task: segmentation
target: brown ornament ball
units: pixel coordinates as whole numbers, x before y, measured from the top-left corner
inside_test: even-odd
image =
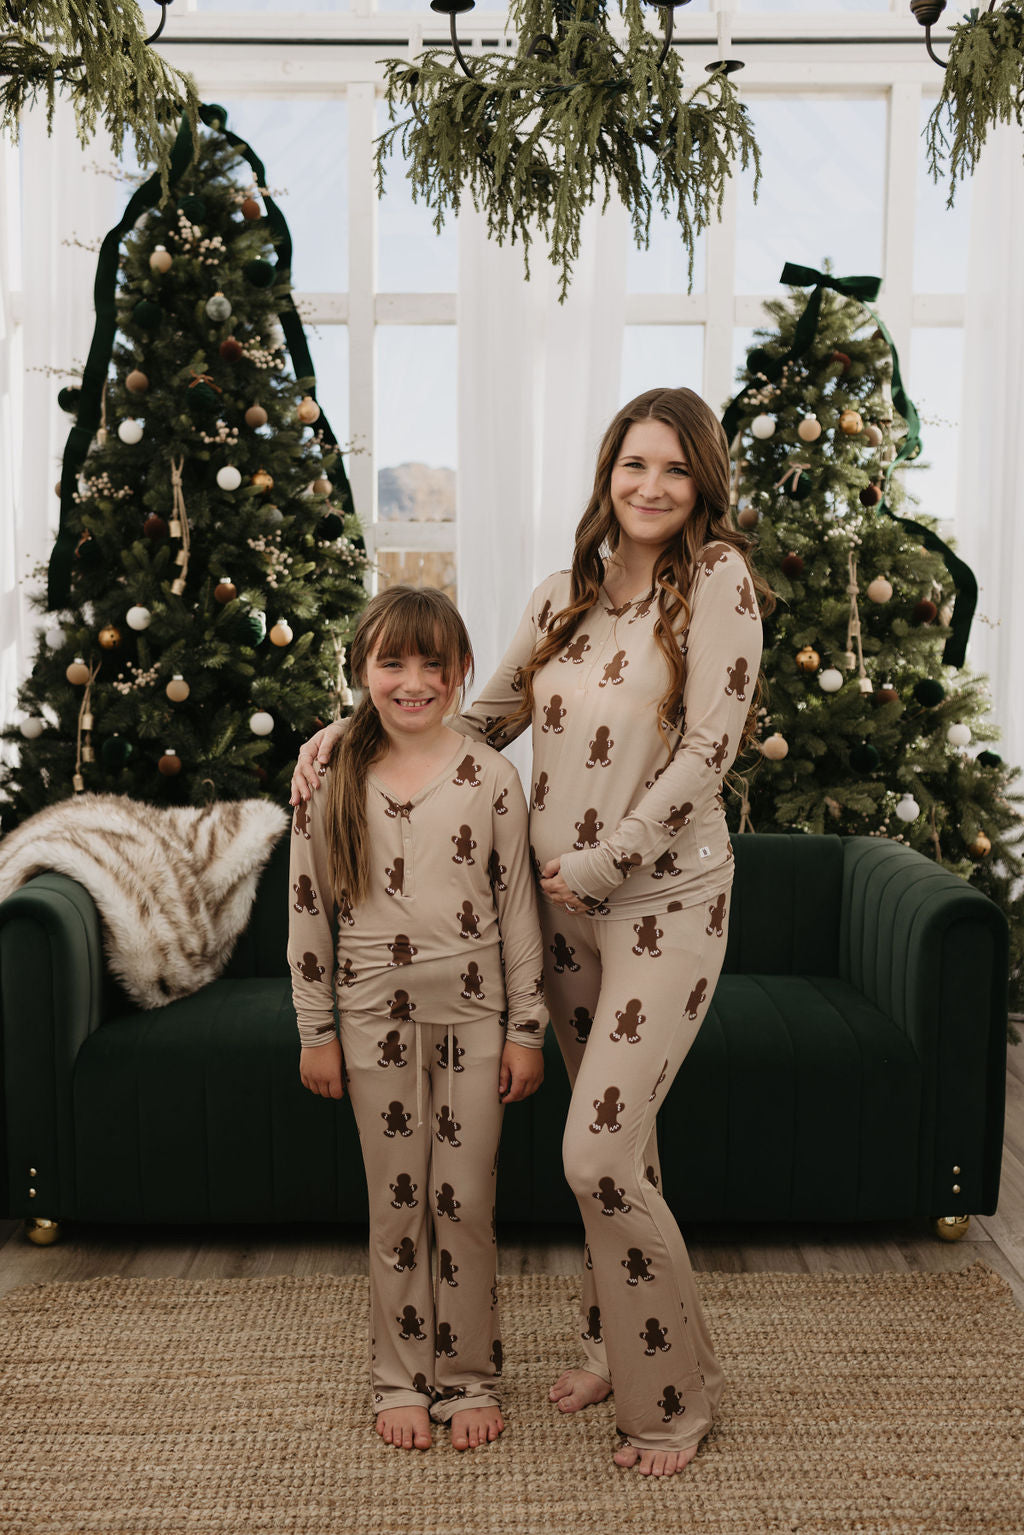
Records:
[[[912,610],[912,617],[915,624],[922,625],[932,623],[937,616],[938,610],[937,605],[931,600],[926,598],[918,602]]]
[[[833,350],[830,354],[830,361],[839,364],[843,373],[847,371],[850,365],[851,360],[849,355],[839,350]]]
[[[56,482],[54,487],[55,493],[59,499],[62,493],[61,481]]]
[[[781,569],[783,573],[790,577],[797,577],[804,571],[804,560],[797,554],[791,551],[781,560]]]
[[[144,534],[154,542],[168,536],[168,524],[166,520],[157,514],[152,514],[146,518],[143,527]]]
[[[139,369],[133,369],[127,376],[125,380],[126,387],[131,393],[138,394],[145,393],[149,387],[149,380],[147,375]]]
[[[870,507],[878,505],[882,498],[882,493],[880,488],[875,484],[869,484],[861,489],[859,495],[859,499],[862,505],[866,507]]]
[[[262,216],[262,211],[260,205],[256,199],[248,195],[240,205],[242,214],[245,219],[251,221],[258,219]]]
[[[296,415],[303,424],[311,424],[316,422],[321,414],[321,409],[317,402],[310,395],[302,398],[296,409]]]
[[[175,776],[181,771],[182,765],[181,759],[174,753],[173,749],[168,748],[160,758],[157,765],[159,772],[164,776]]]
[[[81,657],[77,657],[67,666],[65,674],[68,682],[74,685],[84,685],[89,679],[89,668]]]
[[[266,410],[260,404],[254,404],[246,410],[244,418],[246,423],[250,428],[255,429],[266,424],[268,417]]]
[[[820,423],[814,415],[807,415],[801,419],[797,427],[797,434],[804,443],[813,443],[821,436],[822,428]]]
[[[860,413],[852,409],[847,409],[841,412],[839,419],[840,430],[847,435],[859,435],[863,429],[863,421]]]
[[[754,529],[758,525],[759,515],[756,509],[750,506],[745,506],[737,513],[736,520],[739,527],[747,531]]]
[[[253,474],[251,478],[251,483],[259,489],[263,491],[268,491],[273,488],[274,482],[273,478],[265,469],[260,469]]]
[[[180,674],[175,674],[165,687],[166,695],[171,702],[181,702],[187,699],[190,693],[190,686]]]
[[[107,625],[99,631],[98,640],[101,647],[108,650],[116,649],[121,645],[123,636],[120,630],[113,625]]]
[[[243,356],[244,350],[242,343],[232,336],[224,339],[220,344],[218,350],[222,359],[229,361],[236,361]]]
[[[214,589],[214,599],[221,604],[228,604],[237,597],[237,589],[233,582],[227,577],[222,577]]]
[[[812,646],[806,645],[799,650],[796,655],[796,664],[801,671],[809,674],[817,671],[821,663],[820,655]]]
[[[877,690],[875,694],[875,701],[880,704],[885,704],[898,701],[899,697],[898,691],[890,685],[885,685]]]
[[[173,264],[173,258],[164,246],[157,246],[149,257],[150,269],[159,274],[165,274]]]
[[[979,859],[987,856],[991,850],[992,844],[990,839],[983,831],[979,831],[976,837],[968,846],[968,850],[972,856]]]
[[[311,488],[314,494],[329,495],[332,489],[332,482],[325,476],[321,475],[312,482]]]

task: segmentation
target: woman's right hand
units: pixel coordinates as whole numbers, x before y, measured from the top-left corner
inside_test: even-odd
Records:
[[[347,721],[338,721],[327,725],[301,746],[291,782],[290,805],[296,806],[310,798],[313,791],[319,786],[320,778],[316,764],[328,762],[347,725]]]

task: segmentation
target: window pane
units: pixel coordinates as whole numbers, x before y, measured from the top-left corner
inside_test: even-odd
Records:
[[[959,433],[962,404],[963,333],[961,328],[941,327],[918,327],[911,332],[911,358],[902,367],[905,389],[917,407],[921,420],[922,457],[903,471],[905,488],[918,499],[921,511],[944,522],[955,521],[958,465]]]
[[[625,326],[620,395],[620,406],[645,391],[658,387],[689,387],[700,393],[702,388],[704,327],[697,325],[677,325],[653,326]]]
[[[346,291],[348,284],[348,127],[347,104],[342,98],[297,98],[230,98],[225,101],[229,129],[248,141],[267,169],[268,189],[288,222],[293,248],[293,284],[298,291]],[[329,146],[330,153],[310,152],[318,146]]]
[[[384,292],[456,292],[458,272],[456,222],[454,216],[448,216],[440,234],[433,229],[434,212],[421,201],[414,204],[399,145],[387,160],[384,183],[384,195],[378,203],[378,233],[377,288]],[[389,123],[386,105],[377,110],[377,132],[382,133]]]
[[[684,293],[688,291],[688,254],[678,222],[655,211],[652,216],[649,247],[646,251],[638,249],[630,233],[628,237],[627,272],[627,292],[648,293]],[[703,292],[705,287],[706,237],[699,236],[694,253],[693,293]],[[645,163],[650,161],[651,155],[645,152]]]
[[[748,101],[762,155],[763,172],[758,204],[752,201],[753,174],[749,171],[740,175],[737,234],[737,291],[743,293],[773,292],[786,260],[818,268],[829,258],[838,274],[865,273],[881,275],[885,194],[886,105],[884,99],[802,95],[789,97],[750,97]]]
[[[347,450],[349,443],[349,333],[346,325],[322,325],[314,328],[306,326],[307,341],[316,374],[318,400],[342,449]],[[363,515],[369,515],[368,509],[362,508]]]
[[[377,370],[376,461],[378,468],[378,514],[380,518],[419,521],[449,521],[455,518],[456,427],[456,328],[452,326],[382,326],[377,329]]]
[[[453,601],[457,602],[456,557],[454,552],[385,549],[379,552],[377,558],[378,588],[382,589],[394,584],[407,584],[415,587],[432,586],[442,589]]]
[[[966,290],[970,216],[971,178],[957,184],[955,209],[950,210],[945,206],[949,191],[948,177],[942,174],[937,184],[928,173],[926,150],[921,139],[918,164],[913,290],[923,293],[958,293]],[[934,95],[923,98],[920,127],[922,135],[938,97]]]

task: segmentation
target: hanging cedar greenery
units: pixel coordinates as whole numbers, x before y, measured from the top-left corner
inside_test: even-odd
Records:
[[[0,131],[15,139],[24,110],[39,98],[45,102],[51,132],[57,95],[66,95],[74,109],[79,140],[84,146],[103,122],[116,154],[120,154],[126,132],[134,137],[138,162],[167,170],[174,139],[173,130],[184,110],[197,134],[199,100],[191,77],[170,66],[147,43],[147,28],[136,0],[97,0],[89,5],[67,0],[0,0]]]
[[[627,27],[625,46],[617,45],[607,27],[607,0],[513,0],[510,22],[521,38],[516,52],[473,55],[470,78],[454,65],[449,48],[429,48],[417,61],[386,60],[387,96],[392,125],[377,142],[378,185],[382,192],[385,162],[397,139],[408,162],[412,195],[433,209],[438,230],[467,192],[487,220],[488,235],[499,243],[520,241],[528,277],[530,239],[540,233],[560,274],[560,300],[566,297],[578,255],[582,214],[595,201],[605,208],[615,192],[629,211],[636,245],[647,248],[653,210],[676,217],[689,256],[691,285],[695,238],[720,213],[725,181],[736,160],[755,169],[755,194],[760,173],[758,149],[749,118],[723,68],[684,87],[682,59],[671,47],[659,62],[660,42],[645,28],[642,0],[616,0]]]
[[[958,179],[966,179],[974,170],[991,127],[997,123],[1014,121],[1024,130],[1024,11],[1011,0],[998,4],[993,0],[988,11],[981,13],[975,7],[953,29],[942,94],[928,121],[926,132],[929,171],[937,181],[948,155],[950,180],[947,206],[952,206]]]

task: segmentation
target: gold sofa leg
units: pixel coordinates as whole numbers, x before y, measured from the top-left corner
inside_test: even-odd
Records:
[[[59,1240],[60,1234],[60,1223],[56,1221],[37,1217],[25,1218],[24,1227],[26,1238],[35,1245],[43,1246],[51,1245]]]
[[[970,1224],[970,1215],[965,1215],[940,1217],[934,1220],[933,1227],[936,1236],[944,1241],[951,1242],[963,1240],[967,1234]]]

